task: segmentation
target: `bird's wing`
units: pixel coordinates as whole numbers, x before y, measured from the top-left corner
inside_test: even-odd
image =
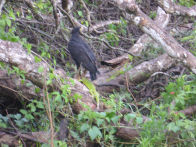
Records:
[[[79,41],[81,46],[81,47],[84,51],[85,53],[89,58],[92,63],[95,63],[96,59],[96,58],[92,50],[88,44],[87,44],[81,37]]]
[[[71,54],[73,59],[80,63],[83,62],[84,65],[84,62],[90,62],[95,63],[94,58],[96,57],[92,57],[95,55],[92,56],[92,55],[93,54],[88,52],[92,51],[87,48],[86,47],[84,44],[85,42],[82,41],[77,39],[77,42],[76,42],[73,40],[70,41],[68,46],[68,50],[69,50]]]
[[[96,59],[93,53],[93,52],[88,44],[79,36],[72,36],[72,37],[68,45],[68,50],[69,50],[71,54],[73,59],[80,64],[83,64],[87,69],[93,66],[94,69],[94,65],[96,68]],[[87,65],[88,63],[88,67]]]
[[[96,58],[92,50],[89,45],[85,42],[84,43],[84,47],[86,51],[86,52],[93,62],[97,61],[96,60]]]

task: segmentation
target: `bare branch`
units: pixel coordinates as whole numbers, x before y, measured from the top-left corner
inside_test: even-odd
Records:
[[[42,88],[44,87],[44,78],[45,76],[47,80],[49,75],[45,75],[44,72],[39,72],[39,68],[43,68],[47,74],[50,70],[50,68],[48,64],[44,62],[35,63],[33,54],[28,54],[19,43],[14,43],[0,40],[0,61],[13,65],[19,68],[20,70],[25,71],[25,77],[33,83],[39,87]],[[73,104],[73,110],[76,112],[80,112],[81,110],[85,110],[82,104],[86,104],[87,105],[92,109],[96,109],[96,103],[86,87],[76,80],[71,78],[67,77],[64,71],[62,70],[54,70],[53,72],[57,77],[61,78],[66,79],[67,83],[64,83],[60,82],[60,78],[53,81],[52,85],[48,85],[50,89],[55,88],[60,89],[60,87],[64,84],[68,84],[70,85],[71,95],[72,96],[77,93],[78,94],[83,98],[77,100],[77,102]],[[74,82],[74,86],[73,84],[71,84],[70,80]]]
[[[44,20],[42,16],[39,14],[35,8],[35,7],[32,1],[30,0],[24,0],[24,1],[26,4],[31,10],[36,19],[41,21]]]
[[[147,34],[151,36],[154,40],[160,44],[163,48],[171,57],[175,58],[180,61],[186,66],[192,70],[192,72],[196,74],[196,57],[191,53],[185,49],[169,34],[161,29],[158,25],[154,24],[152,20],[145,14],[143,13],[135,3],[134,0],[130,3],[131,0],[129,1],[124,1],[121,1],[121,7],[127,8],[129,11],[134,12],[136,13],[132,14],[130,19],[137,25],[140,26],[143,31]],[[115,1],[117,0],[113,0]]]
[[[56,2],[54,0],[50,0],[53,8],[53,13],[55,21],[56,27],[57,30],[59,23],[59,18],[57,14],[57,9]]]
[[[97,86],[103,86],[120,87],[124,87],[126,78],[125,77],[126,75],[127,74],[131,83],[138,83],[145,80],[146,79],[152,74],[159,71],[163,71],[175,64],[175,60],[174,60],[169,56],[167,54],[163,54],[163,55],[149,61],[144,62],[138,65],[133,68],[131,68],[131,64],[127,64],[127,65],[128,66],[124,67],[117,68],[111,72],[104,74],[100,77],[94,82]],[[122,74],[122,72],[127,72],[124,74]],[[111,78],[114,77],[116,78]]]
[[[1,0],[0,5],[0,15],[1,15],[3,7],[6,2],[6,0]]]
[[[135,56],[139,56],[141,54],[142,50],[144,50],[147,46],[148,44],[153,43],[153,40],[146,34],[145,34],[141,36],[138,40],[128,51],[134,55]],[[170,19],[170,15],[165,13],[159,6],[157,10],[157,15],[155,19],[154,23],[159,24],[161,28],[165,28],[167,25]],[[128,54],[124,54],[124,55],[118,57],[107,61],[103,61],[107,64],[110,65],[115,65],[116,63],[116,65],[129,60],[129,58]]]
[[[85,3],[83,0],[79,0],[79,1],[83,6],[87,14],[87,19],[89,24],[89,28],[91,25],[91,17],[90,12]]]
[[[88,28],[78,22],[77,19],[75,19],[72,15],[61,8],[62,7],[57,6],[60,11],[65,15],[66,15],[71,23],[74,27],[77,26],[78,26],[84,29],[86,29]]]
[[[167,12],[172,14],[176,13],[174,14],[180,15],[195,16],[196,16],[196,6],[193,6],[189,8],[179,5],[175,4],[176,3],[172,0],[158,0],[159,3],[162,8]]]
[[[62,2],[62,8],[69,13],[71,9],[73,6],[73,1],[71,0],[61,0]]]
[[[94,25],[91,26],[89,30],[89,32],[92,32],[94,30],[105,27],[106,26],[112,24],[119,24],[122,22],[119,20],[108,20],[110,21],[99,22]]]

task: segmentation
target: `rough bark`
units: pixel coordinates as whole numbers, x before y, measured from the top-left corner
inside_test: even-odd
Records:
[[[47,73],[51,72],[50,71],[50,67],[47,63],[42,61],[35,64],[35,60],[33,55],[32,54],[28,54],[26,50],[18,43],[14,43],[0,40],[0,61],[10,64],[11,66],[15,66],[19,68],[20,70],[24,71],[26,79],[30,80],[30,81],[36,85],[41,88],[43,88],[46,83],[43,81],[47,80],[49,75]],[[77,112],[84,110],[83,106],[80,104],[83,103],[87,105],[92,109],[96,109],[96,105],[94,100],[89,91],[86,87],[76,80],[74,79],[68,78],[65,73],[61,70],[54,70],[54,72],[53,72],[56,76],[61,78],[66,79],[67,83],[63,83],[58,80],[53,80],[52,86],[51,84],[49,88],[55,88],[60,89],[60,87],[64,84],[68,84],[70,85],[71,95],[78,94],[83,97],[77,101],[73,106],[74,111]],[[44,71],[43,72],[39,72],[39,67],[43,67]],[[74,82],[74,84],[71,84],[70,80]]]
[[[162,29],[157,25],[145,14],[141,11],[137,5],[136,5],[134,0],[128,0],[130,1],[125,0],[119,1],[114,0],[119,6],[125,9],[130,13],[131,12],[132,14],[129,20],[134,22],[137,25],[147,34],[153,38],[156,42],[160,44],[167,53],[170,56],[176,59],[181,62],[190,69],[192,70],[192,72],[196,74],[196,57],[191,53],[181,46],[172,36]]]
[[[196,6],[193,6],[189,8],[187,7],[175,4],[176,3],[172,0],[158,0],[159,3],[162,8],[167,12],[173,14],[180,15],[195,16],[196,16]]]
[[[137,41],[129,50],[129,52],[136,56],[140,56],[141,52],[146,48],[148,44],[155,44],[154,40],[146,34],[145,34],[141,36]],[[157,15],[154,21],[154,23],[159,24],[161,28],[165,28],[169,22],[170,18],[170,15],[165,13],[164,10],[159,7],[158,7],[157,11]],[[124,55],[118,57],[107,61],[103,61],[105,62],[109,65],[117,65],[123,63],[121,62],[129,61],[129,57],[128,54],[124,54]]]
[[[127,64],[127,67],[123,67],[120,69],[115,69],[114,71],[104,74],[100,77],[94,82],[98,87],[101,86],[107,86],[111,87],[109,89],[117,87],[124,87],[126,82],[137,83],[141,82],[148,78],[149,76],[155,72],[159,71],[163,71],[174,65],[175,62],[176,61],[166,54],[164,54],[162,55],[149,61],[144,62],[134,67],[127,71],[126,72],[127,68],[131,67],[131,64]],[[126,81],[126,76],[128,77],[129,81]],[[111,78],[112,76],[116,78]],[[102,90],[104,90],[103,88]]]
[[[31,100],[32,98],[36,98],[43,97],[43,93],[39,92],[35,92],[35,88],[37,88],[38,87],[34,85],[30,82],[32,81],[27,80],[23,81],[20,77],[15,75],[16,74],[7,74],[9,73],[5,70],[0,69],[0,91],[1,95],[6,95],[5,98],[6,100],[8,97],[12,97],[23,98],[27,100]],[[29,86],[26,86],[27,85]],[[2,101],[2,98],[1,99]]]

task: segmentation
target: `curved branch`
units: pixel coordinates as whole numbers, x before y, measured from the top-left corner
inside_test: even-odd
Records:
[[[93,82],[98,86],[108,86],[115,87],[113,86],[120,87],[124,87],[126,81],[126,76],[128,76],[130,82],[134,83],[138,83],[145,80],[146,79],[152,74],[158,71],[163,71],[167,69],[172,66],[175,62],[171,57],[166,54],[164,54],[162,55],[149,61],[144,62],[138,65],[133,68],[129,69],[131,66],[131,64],[127,64],[127,67],[116,68],[116,69],[111,72],[104,74],[95,81]],[[127,74],[122,74],[122,72],[125,73]],[[126,71],[127,70],[129,71]],[[112,78],[113,77],[115,78]]]
[[[46,74],[50,72],[50,67],[46,62],[42,62],[36,63],[35,62],[34,56],[32,54],[28,54],[26,50],[24,49],[23,49],[22,45],[18,43],[14,43],[0,40],[0,61],[13,65],[17,67],[21,70],[25,72],[25,77],[40,88],[43,88],[45,84],[44,79],[48,80],[50,75]],[[67,77],[64,71],[62,70],[54,70],[52,74],[56,75],[59,79],[54,79],[52,84],[50,86],[49,84],[49,89],[55,88],[59,89],[65,84],[71,85],[70,86],[71,93],[70,96],[74,96],[76,94],[81,96],[82,98],[77,100],[77,102],[73,104],[73,110],[78,113],[82,110],[86,110],[85,109],[82,104],[84,104],[88,105],[91,109],[95,110],[96,108],[96,104],[93,98],[86,87],[76,80],[71,78]],[[61,78],[65,79],[66,83],[62,83],[60,79],[62,79]],[[39,72],[40,67],[44,69],[44,72]],[[73,83],[75,84],[70,84]]]
[[[186,66],[190,69],[191,69],[194,74],[196,74],[196,57],[191,53],[187,50],[182,47],[172,36],[160,28],[158,25],[154,24],[152,20],[145,14],[141,11],[137,5],[136,5],[134,0],[128,0],[130,1],[124,0],[120,1],[122,2],[116,2],[122,7],[123,7],[129,11],[134,12],[129,19],[131,19],[136,25],[140,26],[143,31],[154,39],[155,41],[159,43],[168,54],[170,56],[180,61]],[[115,0],[114,0],[115,2],[117,1]]]
[[[58,28],[59,24],[59,18],[57,14],[57,9],[56,2],[54,0],[50,0],[53,8],[53,13],[55,21],[56,26],[56,30]]]
[[[187,7],[175,4],[176,3],[172,0],[158,0],[158,2],[163,9],[167,12],[172,14],[176,13],[174,14],[180,15],[195,16],[196,16],[196,6],[191,6],[193,7],[187,8]]]
[[[145,34],[141,36],[137,41],[128,51],[134,55],[135,56],[139,56],[141,53],[143,49],[144,51],[148,44],[154,43],[153,42],[152,38],[146,34]],[[165,28],[169,22],[170,18],[170,15],[165,13],[159,6],[157,10],[157,15],[155,19],[154,23],[159,24],[161,28]],[[124,54],[124,55],[118,57],[107,61],[103,61],[108,65],[116,65],[129,60],[129,58],[128,54]]]

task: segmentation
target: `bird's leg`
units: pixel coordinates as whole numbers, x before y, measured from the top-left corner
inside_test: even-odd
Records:
[[[87,70],[85,68],[84,70],[81,76],[83,77],[81,78],[85,77]]]
[[[77,71],[74,77],[75,79],[80,80],[81,78],[81,66],[79,66],[78,68],[77,66]]]

